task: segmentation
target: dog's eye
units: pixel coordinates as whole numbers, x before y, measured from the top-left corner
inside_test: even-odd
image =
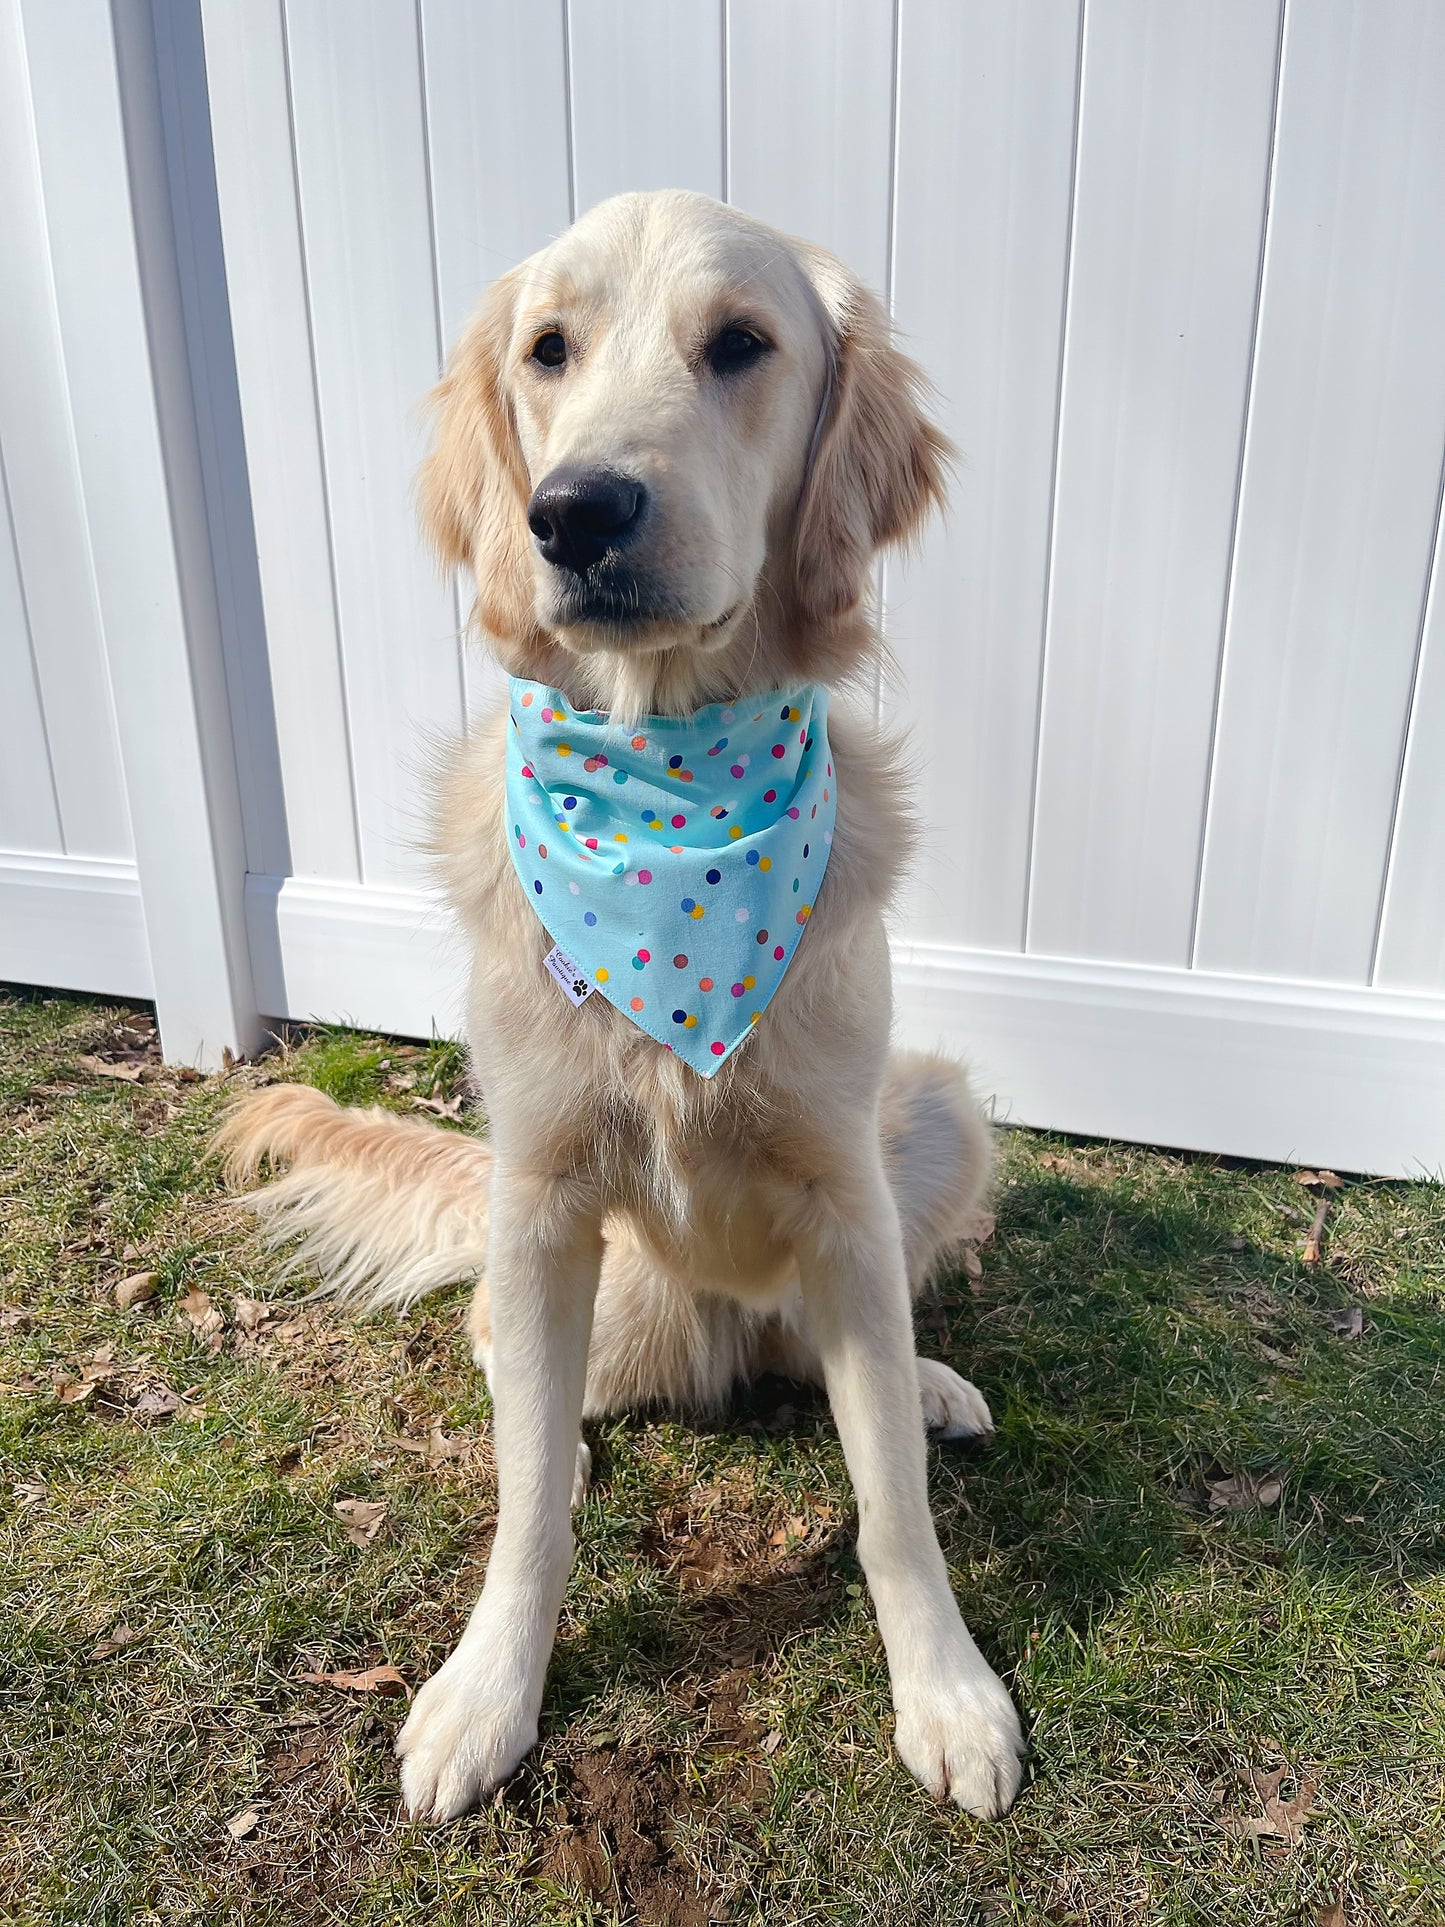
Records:
[[[563,366],[567,359],[567,344],[561,332],[553,330],[542,334],[534,344],[530,359],[546,368],[555,368]]]
[[[707,346],[707,358],[714,371],[720,375],[741,370],[755,363],[768,351],[770,345],[751,329],[739,324],[732,324],[722,329]]]

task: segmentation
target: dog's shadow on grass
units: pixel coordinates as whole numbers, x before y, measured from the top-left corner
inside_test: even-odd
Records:
[[[1200,1557],[1202,1522],[1245,1536],[1264,1559],[1401,1576],[1437,1571],[1445,1560],[1445,1408],[1439,1389],[1445,1343],[1438,1293],[1401,1277],[1401,1264],[1342,1249],[1335,1265],[1301,1263],[1295,1236],[1262,1244],[1234,1229],[1230,1189],[1145,1201],[1113,1187],[1052,1179],[1016,1184],[1000,1217],[1000,1256],[977,1297],[952,1282],[939,1297],[939,1353],[985,1384],[1000,1422],[999,1445],[972,1475],[934,1481],[946,1513],[950,1494],[975,1508],[975,1526],[1037,1565],[1056,1607],[1089,1606],[1131,1585],[1152,1566]],[[1230,1475],[1282,1482],[1280,1499],[1212,1512]],[[1357,1312],[1359,1337],[1344,1335]]]
[[[1399,1281],[1400,1259],[1307,1266],[1281,1248],[1291,1237],[1255,1242],[1234,1227],[1235,1182],[1177,1184],[1163,1199],[1120,1185],[1042,1174],[1015,1180],[1001,1196],[998,1233],[980,1282],[951,1276],[918,1312],[919,1351],[945,1359],[985,1390],[1000,1430],[989,1451],[947,1444],[930,1448],[932,1506],[969,1622],[992,1660],[1007,1669],[1046,1620],[1083,1634],[1120,1599],[1166,1575],[1176,1584],[1229,1549],[1248,1566],[1407,1580],[1445,1567],[1445,1405],[1440,1386],[1445,1330],[1433,1293]],[[854,1611],[860,1578],[853,1555],[850,1495],[840,1524],[793,1553],[717,1555],[683,1520],[672,1537],[643,1525],[639,1543],[671,1583],[626,1592],[592,1614],[565,1663],[560,1696],[573,1703],[606,1677],[642,1684],[765,1664],[791,1640],[837,1626]],[[703,1432],[784,1439],[828,1422],[822,1393],[767,1380],[739,1395],[725,1419]],[[1346,1336],[1352,1306],[1362,1308],[1360,1336]]]

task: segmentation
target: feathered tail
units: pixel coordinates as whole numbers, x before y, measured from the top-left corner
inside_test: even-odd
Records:
[[[297,1242],[291,1265],[314,1265],[328,1290],[351,1309],[404,1308],[425,1294],[478,1274],[485,1263],[491,1151],[483,1142],[378,1108],[343,1108],[312,1087],[281,1084],[244,1096],[225,1119],[212,1145],[224,1158],[227,1181],[239,1188],[255,1185],[264,1162],[271,1165],[272,1181],[244,1198],[264,1226],[268,1244]]]

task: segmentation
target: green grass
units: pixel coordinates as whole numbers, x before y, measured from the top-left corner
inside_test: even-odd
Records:
[[[308,1078],[344,1101],[447,1102],[463,1074],[457,1048],[316,1033],[228,1079],[185,1080],[158,1065],[145,1013],[65,997],[0,993],[0,1383],[0,1914],[24,1923],[612,1923],[1146,1923],[1177,1927],[1312,1923],[1342,1892],[1350,1926],[1445,1922],[1445,1192],[1430,1187],[1354,1181],[1334,1195],[1320,1264],[1301,1260],[1314,1197],[1286,1170],[1010,1132],[981,1279],[953,1279],[920,1315],[921,1344],[981,1384],[1000,1426],[989,1453],[932,1452],[933,1507],[969,1624],[1015,1691],[1032,1731],[1031,1773],[1013,1816],[994,1826],[931,1805],[892,1758],[883,1657],[854,1556],[851,1499],[825,1405],[791,1387],[758,1388],[720,1425],[639,1419],[602,1428],[536,1754],[498,1802],[469,1822],[427,1831],[399,1818],[391,1744],[406,1702],[303,1682],[299,1675],[394,1664],[414,1687],[447,1653],[479,1584],[495,1511],[484,1393],[465,1356],[459,1293],[393,1323],[357,1324],[294,1302],[202,1155],[228,1087],[276,1076]],[[1292,1844],[1249,1837],[1262,1806],[1249,1772],[1313,1781],[1315,1812]],[[1207,1487],[1232,1473],[1284,1477],[1275,1506],[1210,1512]],[[349,1497],[388,1507],[371,1544],[353,1545],[333,1507]],[[155,1296],[121,1311],[115,1281],[156,1272]],[[112,1055],[143,1069],[138,1083],[105,1078],[77,1062]],[[1362,1306],[1363,1336],[1337,1336],[1330,1313]],[[453,1457],[420,1451],[436,1421]],[[247,1300],[281,1301],[253,1330]]]

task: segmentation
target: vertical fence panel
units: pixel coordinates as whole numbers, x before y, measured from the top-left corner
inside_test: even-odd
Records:
[[[295,139],[340,631],[345,665],[364,877],[383,882],[417,878],[414,847],[425,826],[417,795],[430,735],[456,733],[464,715],[455,603],[423,549],[415,525],[411,485],[423,444],[416,408],[438,373],[440,355],[422,102],[421,56],[414,10],[387,0],[362,0],[340,9],[323,0],[290,0],[286,9]]]
[[[1259,0],[1104,0],[1086,9],[1072,259],[1063,379],[1027,940],[1031,952],[1188,964],[1260,261],[1273,113],[1278,9]]]
[[[1017,951],[1022,943],[1063,298],[1068,240],[1078,39],[1076,7],[1024,8],[1009,1],[901,0],[894,306],[904,344],[939,387],[939,419],[960,450],[947,518],[928,532],[920,556],[888,567],[887,628],[890,644],[908,671],[900,706],[916,747],[924,848],[910,885],[903,922],[911,935],[933,942]]]
[[[7,613],[0,621],[0,658],[7,691],[0,698],[6,749],[0,776],[0,847],[62,849],[72,856],[123,860],[133,854],[60,339],[19,0],[0,3],[0,257],[4,282],[0,308],[0,458],[8,504],[0,503],[0,551],[10,547],[14,568],[6,587]]]
[[[1368,981],[1433,532],[1445,423],[1445,252],[1440,242],[1445,179],[1445,11],[1428,0],[1372,8],[1317,0],[1287,12],[1276,166],[1204,864],[1195,961],[1203,968],[1361,984]]]
[[[571,216],[564,0],[549,0],[523,11],[506,0],[422,0],[421,10],[433,224],[442,341],[448,351],[489,283],[565,229]],[[469,644],[464,664],[470,710],[489,705],[504,685],[500,672],[479,645]],[[473,587],[465,577],[457,587],[459,620],[465,623],[472,603]]]
[[[882,0],[728,0],[728,197],[734,204],[787,232],[804,236],[835,251],[880,295],[888,291],[894,78],[894,9]]]
[[[5,744],[0,756],[0,849],[22,853],[60,854],[63,843],[20,569],[13,533],[9,491],[0,458],[0,712],[5,718]]]
[[[1437,524],[1436,543],[1408,745],[1403,765],[1393,846],[1373,982],[1384,988],[1445,992],[1445,520]]]
[[[331,553],[289,108],[281,0],[201,0],[221,228],[228,268],[230,305],[292,875],[350,881],[360,877],[345,690],[332,582]]]
[[[569,0],[569,47],[575,211],[580,214],[596,202],[625,191],[679,187],[720,197],[724,194],[721,7],[718,0]]]
[[[564,230],[570,219],[565,18],[562,0],[544,0],[522,12],[509,0],[421,0],[428,136],[442,337],[449,348],[488,284]]]

